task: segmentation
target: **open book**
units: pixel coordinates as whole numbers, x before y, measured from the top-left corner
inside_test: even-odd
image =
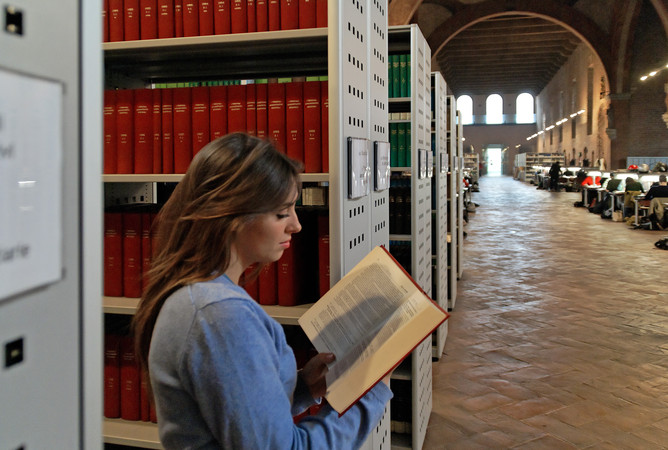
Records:
[[[330,366],[327,376],[327,391],[325,398],[336,411],[342,414],[396,366],[443,322],[450,316],[432,300],[431,300],[384,247],[376,247],[366,256],[299,319],[299,323],[318,352],[332,352],[337,358]]]

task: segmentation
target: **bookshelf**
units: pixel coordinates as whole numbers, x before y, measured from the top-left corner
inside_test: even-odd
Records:
[[[328,27],[251,33],[103,43],[106,88],[147,88],[150,84],[229,79],[247,79],[304,76],[327,76],[329,108],[329,172],[302,174],[302,182],[327,184],[328,188],[330,243],[330,279],[332,284],[339,280],[376,245],[389,246],[388,190],[376,190],[372,184],[368,194],[350,199],[348,183],[349,165],[348,138],[362,139],[368,154],[372,156],[374,142],[388,142],[387,115],[387,1],[368,0],[352,2],[328,2]],[[104,425],[104,442],[159,449],[154,438],[137,437],[137,429],[144,431],[142,425],[108,418]],[[164,182],[175,183],[180,180],[181,174],[165,175],[103,175],[104,183],[123,193],[128,190],[154,191],[152,184]],[[390,447],[389,404],[384,417],[362,447],[366,449],[385,449]],[[308,305],[294,307],[267,306],[266,311],[283,325],[294,325]],[[133,314],[133,299],[105,297],[104,312],[119,314]],[[368,171],[373,174],[375,161],[370,157]],[[149,429],[157,430],[156,425],[146,424]]]
[[[431,72],[431,113],[432,117],[431,138],[434,166],[431,180],[432,200],[432,297],[443,309],[448,310],[448,257],[447,240],[448,218],[448,173],[447,102],[447,85],[440,72]],[[432,357],[439,360],[444,349],[448,328],[448,321],[445,321],[434,333],[432,337]]]
[[[447,101],[447,128],[448,150],[448,218],[448,307],[451,311],[455,307],[457,296],[457,284],[458,276],[457,272],[458,260],[458,247],[460,243],[458,236],[458,186],[456,172],[457,155],[456,110],[456,101],[454,96],[448,94]]]
[[[410,228],[407,233],[391,234],[389,238],[391,242],[399,242],[403,246],[409,245],[410,260],[403,264],[411,266],[409,272],[423,290],[431,296],[432,286],[432,230],[431,173],[427,170],[431,153],[431,51],[417,25],[389,27],[388,52],[392,55],[408,55],[408,97],[401,96],[390,101],[390,113],[405,114],[398,120],[409,121],[410,130],[408,166],[401,164],[392,168],[393,175],[410,188],[410,208],[406,207],[407,214],[410,214]],[[426,430],[432,406],[432,338],[428,338],[415,349],[407,363],[410,367],[401,373],[410,372],[410,380],[405,380],[406,376],[392,379],[393,390],[408,383],[410,388],[401,393],[411,398],[402,399],[396,394],[392,404],[401,402],[402,408],[410,406],[410,419],[399,418],[397,421],[410,420],[410,426],[392,434],[392,448],[421,448],[426,435]]]
[[[463,214],[465,206],[464,201],[464,188],[463,184],[464,170],[463,133],[463,124],[461,112],[457,109],[456,116],[456,162],[455,169],[456,191],[457,204],[456,209],[457,219],[456,224],[457,228],[457,278],[461,279],[463,272],[464,225]]]

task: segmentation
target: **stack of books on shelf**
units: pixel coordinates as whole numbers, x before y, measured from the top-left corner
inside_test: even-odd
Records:
[[[327,27],[327,0],[103,0],[103,42],[111,42],[227,34]]]
[[[391,167],[409,167],[411,164],[411,130],[410,113],[389,113],[390,146],[390,163]]]
[[[388,73],[388,96],[391,98],[405,98],[410,97],[411,93],[410,89],[411,77],[411,73],[410,54],[389,54]]]

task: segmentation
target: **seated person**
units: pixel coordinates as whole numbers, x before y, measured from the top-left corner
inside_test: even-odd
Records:
[[[635,207],[634,198],[644,192],[644,188],[640,182],[632,177],[627,177],[625,181],[624,211],[624,217],[631,217],[634,213]]]
[[[644,200],[650,201],[653,198],[661,197],[668,198],[668,185],[667,178],[665,174],[661,174],[659,177],[659,181],[658,185],[653,185],[648,191],[644,198]]]
[[[666,174],[661,174],[659,177],[659,184],[651,187],[644,198],[644,202],[647,202],[649,207],[649,216],[653,224],[660,229],[664,229],[665,220],[664,203],[668,203],[668,184]]]

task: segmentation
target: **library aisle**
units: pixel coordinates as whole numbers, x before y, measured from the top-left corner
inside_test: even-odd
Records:
[[[459,285],[457,303],[449,322],[449,333],[442,359],[433,365],[433,408],[423,449],[519,448],[595,448],[660,449],[668,443],[668,252],[654,248],[653,243],[668,232],[633,230],[572,205],[581,194],[548,192],[508,177],[482,177],[474,201],[480,205],[466,227],[464,276]]]

